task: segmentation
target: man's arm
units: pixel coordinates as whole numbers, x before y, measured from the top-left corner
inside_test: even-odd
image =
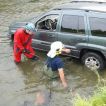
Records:
[[[17,31],[14,36],[14,43],[18,46],[16,47],[20,48],[21,51],[24,50],[23,44],[21,43],[21,39],[19,33]]]

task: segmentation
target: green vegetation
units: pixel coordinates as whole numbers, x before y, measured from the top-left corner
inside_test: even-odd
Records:
[[[78,95],[77,96],[74,100],[73,102],[73,106],[91,106],[88,100],[87,102],[87,99],[83,98],[82,98]]]
[[[93,98],[92,96],[90,100],[92,104],[91,106],[106,106],[106,86],[104,87],[99,88],[97,92],[96,91],[94,95],[93,96]]]
[[[101,79],[99,75],[98,71],[94,71],[98,78],[98,82],[97,87],[98,88],[94,93],[92,96],[87,99],[88,98],[83,98],[79,95],[77,95],[73,101],[73,105],[76,106],[106,106],[106,89],[105,80]]]
[[[38,2],[40,0],[32,0],[29,2]]]
[[[93,96],[88,99],[85,98],[81,98],[78,94],[77,96],[74,100],[73,102],[74,106],[106,106],[106,86],[102,87],[100,87],[94,94]]]

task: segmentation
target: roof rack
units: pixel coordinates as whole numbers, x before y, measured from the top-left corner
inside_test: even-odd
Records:
[[[66,4],[62,4],[62,5],[60,5],[53,8],[53,10],[69,10],[70,8],[71,10],[83,10],[88,12],[88,11],[95,11],[95,12],[105,12],[106,13],[106,5],[105,4],[93,3],[91,2],[91,3],[90,2],[82,2],[80,3],[80,2],[77,3],[66,3]],[[79,1],[79,0],[74,0],[74,1]],[[80,1],[85,1],[85,0],[80,0]],[[91,1],[91,0],[86,0],[86,1]],[[72,1],[72,2],[74,2]],[[92,1],[93,1],[93,0]],[[102,1],[102,0],[101,0]],[[105,3],[106,3],[106,2]]]
[[[69,9],[74,10],[82,10],[87,12],[92,11],[97,12],[101,12],[106,13],[106,11],[100,10],[89,9],[85,8],[87,9],[81,8],[70,8],[72,7],[68,8],[62,7],[64,8],[55,8],[52,10],[71,10]]]
[[[82,9],[70,8],[56,8],[52,10],[70,10],[68,9],[75,10],[82,10],[87,12],[91,11],[98,12],[104,12],[105,14],[105,11],[93,10],[86,9]]]
[[[99,4],[103,3],[106,3],[106,1],[104,0],[73,0],[69,3],[79,2],[83,2],[96,3],[101,3]]]

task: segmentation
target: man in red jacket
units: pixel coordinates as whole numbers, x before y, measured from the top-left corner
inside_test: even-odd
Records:
[[[28,58],[34,60],[38,60],[38,58],[39,57],[35,56],[35,53],[32,47],[31,48],[32,39],[32,35],[33,35],[35,30],[35,26],[31,23],[27,23],[29,24],[26,24],[25,28],[20,28],[15,32],[14,37],[14,59],[15,63],[20,63],[21,61],[21,57],[22,53]]]

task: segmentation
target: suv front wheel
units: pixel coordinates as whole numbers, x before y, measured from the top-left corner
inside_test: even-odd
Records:
[[[105,64],[104,65],[104,60],[103,59],[99,54],[92,52],[87,52],[89,53],[85,53],[82,57],[82,63],[87,67],[90,69],[101,70],[103,69]]]

